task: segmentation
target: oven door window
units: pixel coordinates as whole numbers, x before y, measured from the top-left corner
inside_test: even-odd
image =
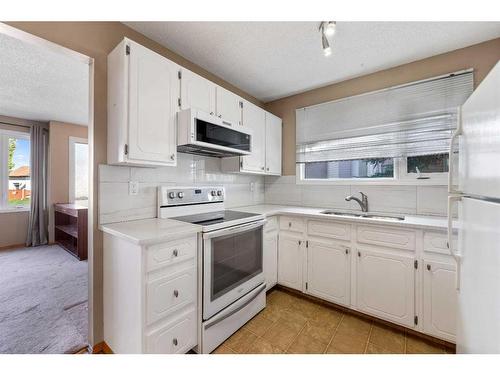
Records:
[[[210,290],[211,301],[215,300],[226,293],[251,279],[262,272],[262,246],[263,242],[262,233],[262,227],[226,236],[214,237],[211,241],[211,292]]]
[[[209,123],[199,119],[196,119],[196,141],[222,146],[228,147],[244,151],[250,151],[250,135],[231,129]]]

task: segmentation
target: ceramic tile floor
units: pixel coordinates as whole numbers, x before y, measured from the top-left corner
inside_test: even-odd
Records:
[[[355,316],[332,307],[321,305],[281,290],[273,290],[267,295],[267,307],[235,333],[212,353],[217,354],[236,354],[245,353],[260,354],[283,353],[306,354],[331,354],[335,353],[344,354],[440,354],[451,353],[451,350],[439,345],[393,329],[387,326]]]

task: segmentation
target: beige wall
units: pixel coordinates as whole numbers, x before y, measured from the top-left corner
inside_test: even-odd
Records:
[[[22,30],[86,55],[94,59],[94,131],[88,133],[92,136],[94,152],[93,194],[93,212],[98,213],[97,201],[98,181],[98,164],[106,162],[106,155],[107,79],[107,54],[126,36],[189,69],[234,92],[257,105],[263,105],[259,101],[228,83],[124,25],[117,22],[8,22],[8,24]],[[97,228],[97,220],[95,220],[93,231],[93,254],[91,259],[93,263],[93,272],[91,276],[93,285],[93,299],[88,303],[94,319],[90,340],[92,344],[102,341],[103,336],[102,317],[102,234]]]
[[[29,213],[28,211],[21,211],[23,212],[0,213],[0,249],[6,247],[14,245],[20,245],[25,244],[26,241]]]
[[[316,89],[267,103],[264,108],[283,119],[283,175],[295,175],[295,110],[299,108],[371,91],[439,75],[468,68],[474,68],[474,80],[476,87],[500,58],[500,38],[486,42],[396,67]]]
[[[88,133],[88,128],[84,126],[80,126],[72,124],[51,121],[49,124],[49,169],[48,192],[49,216],[49,241],[54,242],[54,214],[53,205],[56,203],[65,203],[69,201],[69,137],[75,137],[87,139]]]

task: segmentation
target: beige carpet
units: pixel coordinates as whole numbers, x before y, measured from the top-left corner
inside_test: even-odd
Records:
[[[86,261],[79,261],[57,245],[53,245],[0,251],[0,353],[72,353],[87,345],[88,308],[87,304],[88,294],[87,285],[88,265]]]

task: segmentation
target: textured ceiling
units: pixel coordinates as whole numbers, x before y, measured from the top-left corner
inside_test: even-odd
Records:
[[[363,75],[492,39],[500,36],[500,22],[337,22],[337,32],[332,41],[333,54],[327,58],[322,54],[318,23],[312,22],[126,22],[127,25],[263,101],[267,101]]]
[[[88,126],[89,66],[82,62],[57,52],[31,44],[22,41],[0,33],[0,115],[15,117],[32,120],[47,121],[52,120]]]

